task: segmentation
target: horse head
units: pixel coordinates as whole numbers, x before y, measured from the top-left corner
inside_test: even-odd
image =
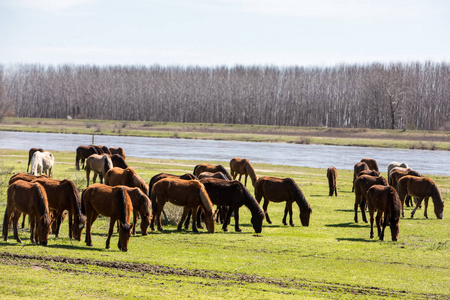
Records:
[[[48,237],[51,225],[53,221],[50,217],[46,215],[42,215],[39,219],[38,226],[37,225],[39,243],[42,245],[46,246],[47,245]]]
[[[86,217],[80,214],[74,218],[74,223],[72,227],[72,237],[78,241],[82,240],[81,239],[82,232],[85,226],[86,221]]]
[[[444,217],[444,213],[445,201],[442,202],[442,207],[437,206],[439,205],[434,205],[434,210],[437,218],[439,219],[443,219]]]
[[[262,232],[262,226],[265,215],[261,208],[261,213],[258,213],[252,216],[251,221],[252,224],[254,229],[257,234]]]
[[[123,223],[120,221],[119,222],[119,237],[118,246],[119,250],[126,252],[127,252],[128,248],[128,243],[131,236],[131,232],[132,230],[133,224]]]
[[[400,215],[396,216],[391,216],[389,222],[390,222],[389,226],[390,225],[392,240],[392,241],[396,241],[398,240],[399,232],[399,225]]]
[[[300,219],[303,227],[304,226],[309,226],[310,216],[310,215],[312,212],[312,210],[310,206],[307,207],[307,208],[300,211]]]

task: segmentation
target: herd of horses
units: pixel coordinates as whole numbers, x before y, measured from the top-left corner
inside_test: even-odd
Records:
[[[109,148],[105,146],[91,145],[76,148],[75,170],[85,169],[87,187],[80,193],[73,181],[67,179],[59,180],[52,178],[54,159],[52,154],[39,148],[30,148],[27,173],[17,173],[10,178],[3,224],[3,237],[6,242],[8,238],[8,228],[12,225],[15,239],[19,242],[18,227],[20,215],[29,215],[31,242],[46,245],[50,229],[58,237],[61,225],[68,212],[69,238],[81,241],[82,230],[86,227],[85,244],[92,247],[91,229],[99,214],[111,219],[105,248],[110,248],[110,242],[116,223],[119,234],[118,249],[127,252],[130,236],[136,234],[136,224],[140,218],[141,235],[148,235],[148,227],[162,231],[161,215],[167,202],[184,208],[176,230],[188,229],[192,216],[192,230],[196,232],[205,225],[208,233],[215,233],[215,223],[222,224],[222,230],[227,231],[232,215],[235,220],[235,232],[242,232],[239,223],[239,207],[246,206],[251,212],[251,223],[256,234],[261,233],[264,219],[271,225],[268,209],[269,202],[286,202],[282,223],[286,226],[289,214],[289,225],[294,226],[292,204],[297,202],[302,226],[309,226],[312,210],[301,189],[292,178],[282,178],[267,176],[257,177],[255,170],[248,160],[235,157],[230,162],[230,174],[224,166],[204,163],[195,166],[193,172],[180,175],[161,173],[154,175],[148,184],[126,162],[123,148]],[[365,211],[369,211],[371,227],[370,237],[373,238],[373,225],[375,211],[379,239],[383,240],[385,227],[390,225],[393,242],[398,239],[400,214],[404,215],[405,198],[410,195],[417,201],[412,216],[425,198],[425,217],[429,218],[427,212],[428,197],[432,198],[437,218],[443,219],[444,202],[438,188],[430,178],[424,177],[404,164],[392,162],[388,168],[388,181],[380,175],[375,159],[363,159],[354,166],[353,190],[355,194],[354,221],[358,222],[358,206],[361,210],[363,222],[367,222]],[[327,171],[329,187],[329,196],[337,196],[337,169],[331,166]],[[247,188],[247,175],[251,180],[254,190],[253,196]],[[90,185],[90,172],[94,174]],[[239,180],[245,175],[244,184]],[[98,175],[100,183],[95,183]]]

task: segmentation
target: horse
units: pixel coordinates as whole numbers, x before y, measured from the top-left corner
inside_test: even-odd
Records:
[[[132,188],[133,187],[122,186],[125,191],[129,196],[131,200],[133,209],[133,213],[132,234],[135,235],[136,233],[136,228],[137,220],[140,215],[141,219],[141,234],[144,236],[148,234],[147,232],[150,222],[151,218],[150,205],[151,207],[150,200],[147,195],[143,193],[141,189],[136,187]]]
[[[40,152],[44,152],[45,151],[41,148],[31,148],[29,151],[27,167],[27,172],[26,170],[27,174],[29,172],[29,168],[33,154],[38,151]]]
[[[216,173],[208,172],[203,172],[199,174],[198,179],[207,178],[216,178],[225,180],[229,180],[228,179],[222,172],[214,172]]]
[[[225,220],[222,227],[223,231],[228,231],[227,227],[230,222],[231,215],[234,211],[235,227],[235,232],[243,232],[239,226],[239,208],[244,204],[250,211],[252,216],[251,218],[251,222],[256,233],[261,233],[262,229],[262,224],[265,216],[263,211],[254,197],[240,181],[232,180],[233,181],[209,177],[211,178],[204,178],[199,181],[204,185],[212,203],[220,207],[225,206],[229,207]]]
[[[379,172],[378,164],[377,163],[375,159],[369,158],[365,158],[361,159],[361,162],[363,162],[367,164],[370,170],[373,170]]]
[[[101,155],[97,154],[93,154],[86,159],[86,174],[87,188],[89,185],[89,180],[90,172],[93,171],[94,173],[93,179],[93,183],[97,182],[96,181],[97,175],[99,175],[100,181],[102,184],[103,182],[103,178],[105,175],[113,166],[112,162],[109,156],[110,155],[104,154]]]
[[[161,212],[166,202],[170,202],[178,206],[182,206],[184,207],[182,216],[177,228],[178,231],[181,231],[183,223],[189,211],[192,210],[193,218],[193,222],[192,227],[194,232],[198,232],[196,225],[196,218],[198,207],[201,207],[205,215],[205,223],[209,233],[214,233],[215,229],[214,216],[214,209],[208,194],[203,184],[202,184],[197,180],[185,180],[177,178],[172,178],[168,177],[160,180],[153,185],[151,192],[151,202],[157,204],[152,206],[153,214],[151,224],[151,229],[154,230],[154,224],[156,220],[159,231],[162,231],[161,220]]]
[[[405,162],[401,163],[394,161],[393,161],[388,165],[387,170],[388,183],[389,181],[390,183],[390,176],[392,169],[396,167],[409,168],[409,167]]]
[[[119,223],[119,237],[118,246],[119,250],[126,252],[128,249],[128,245],[132,230],[133,224],[130,224],[131,212],[133,208],[130,197],[123,187],[112,187],[97,183],[88,187],[83,191],[82,195],[87,221],[85,241],[87,246],[93,246],[91,234],[92,223],[97,219],[98,215],[100,214],[106,217],[110,217],[110,223],[107,240],[106,241],[106,249],[110,249],[110,240],[113,233],[114,225],[117,220]]]
[[[333,192],[337,198],[337,190],[336,186],[337,172],[336,168],[331,166],[327,170],[327,176],[329,188],[329,196],[333,196]]]
[[[40,152],[38,151],[33,154],[31,161],[31,175],[35,175],[44,173],[51,177],[53,176],[53,172],[54,158],[53,154],[49,152]]]
[[[136,171],[129,167],[124,169],[117,167],[112,167],[105,175],[105,184],[111,186],[124,185],[130,187],[137,187],[141,189],[144,194],[149,195],[149,187],[142,178],[138,175]]]
[[[263,208],[267,222],[272,225],[267,209],[269,202],[281,202],[286,201],[285,211],[282,224],[287,225],[286,220],[288,212],[290,217],[290,225],[294,226],[292,218],[292,203],[296,202],[300,210],[300,219],[303,226],[309,226],[310,217],[312,210],[301,190],[292,178],[281,178],[265,176],[258,179],[255,183],[255,198],[259,204],[264,197]]]
[[[398,195],[395,189],[391,186],[373,185],[367,192],[369,215],[370,213],[370,222],[371,226],[370,237],[372,240],[374,237],[373,226],[375,209],[377,211],[376,222],[379,239],[383,241],[385,228],[389,224],[391,232],[392,241],[397,241],[399,233],[399,223],[401,211],[401,203]],[[384,220],[381,225],[381,218],[384,213]]]
[[[398,180],[397,189],[402,205],[402,215],[404,218],[404,212],[403,208],[406,195],[410,195],[412,197],[418,198],[418,203],[417,201],[416,206],[411,213],[411,218],[413,218],[416,211],[419,208],[422,201],[425,197],[425,207],[424,216],[428,218],[427,212],[428,202],[428,198],[431,197],[433,201],[435,214],[438,219],[443,219],[444,215],[443,213],[444,209],[445,203],[442,198],[441,194],[438,188],[432,179],[428,177],[419,177],[407,175]]]
[[[360,172],[359,173],[357,176],[358,177],[362,175],[368,175],[376,177],[380,176],[380,173],[378,171],[372,170],[364,170]]]
[[[377,184],[378,185],[389,186],[386,180],[383,176],[376,177],[369,175],[360,175],[356,180],[354,184],[355,201],[354,204],[354,214],[355,212],[354,219],[355,223],[358,223],[357,210],[358,212],[358,206],[360,207],[363,221],[367,223],[365,212],[367,200],[367,192],[370,187]]]
[[[354,172],[352,186],[352,192],[354,192],[354,185],[355,181],[359,174],[361,172],[365,170],[369,170],[369,169],[368,165],[364,162],[359,162],[354,165]]]
[[[47,245],[49,230],[52,222],[50,216],[48,205],[47,196],[44,188],[38,183],[33,183],[19,180],[9,185],[7,192],[7,203],[4,215],[3,226],[3,235],[4,241],[8,241],[8,227],[12,218],[13,224],[14,237],[20,244],[22,242],[18,234],[18,222],[22,213],[29,215],[30,221],[30,239],[32,243],[39,243],[42,245]]]
[[[80,170],[80,166],[79,164],[81,160],[83,170],[85,167],[85,160],[90,156],[93,154],[100,154],[95,147],[91,146],[79,146],[76,150],[76,160],[75,162],[76,170]]]
[[[123,169],[125,169],[129,167],[125,161],[125,160],[121,155],[117,154],[114,154],[110,156],[111,160],[113,164],[113,167],[119,167]]]
[[[389,185],[391,185],[395,188],[397,189],[398,182],[400,178],[404,176],[409,175],[420,177],[424,177],[423,175],[416,171],[410,168],[396,167],[391,170],[390,177]],[[405,201],[406,206],[408,207],[413,206],[413,203],[410,195],[407,195]],[[415,198],[416,202],[419,200]]]
[[[239,173],[239,182],[241,179],[242,175],[245,175],[245,185],[246,187],[247,180],[247,176],[251,176],[250,177],[252,181],[252,185],[254,186],[257,179],[257,177],[254,169],[247,158],[242,159],[237,157],[235,157],[230,160],[230,165],[231,175],[234,181]]]
[[[123,157],[124,160],[126,158],[124,150],[122,147],[110,147],[109,150],[112,155],[117,154]]]
[[[221,165],[215,165],[204,163],[197,165],[194,168],[193,174],[198,177],[200,173],[205,172],[210,172],[212,173],[221,172],[225,175],[228,180],[232,180],[233,179],[232,177],[226,169]]]

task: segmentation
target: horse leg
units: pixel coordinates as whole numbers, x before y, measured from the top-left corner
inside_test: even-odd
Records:
[[[25,225],[26,214],[23,214],[23,218],[21,227],[22,229],[26,226]]]
[[[246,188],[247,180],[248,175],[246,173],[245,176],[245,186]]]
[[[227,228],[230,222],[231,216],[233,212],[233,210],[229,207],[224,221],[223,224],[222,228],[224,232],[227,232],[228,230],[228,228]]]
[[[13,212],[13,226],[14,238],[15,238],[17,242],[22,243],[22,242],[18,234],[18,222],[21,215],[21,213],[16,210],[16,211]],[[8,223],[9,225],[9,222]]]
[[[235,231],[238,232],[242,232],[242,229],[240,229],[239,224],[239,207],[236,207],[234,210],[235,227]],[[231,212],[231,209],[230,210]]]
[[[91,234],[92,225],[96,219],[98,215],[99,214],[95,212],[91,212],[89,217],[88,215],[87,217],[86,236],[86,237],[85,241],[87,246],[93,246]]]
[[[96,183],[97,175],[98,174],[94,171],[93,179],[93,183]]]
[[[368,224],[365,212],[366,206],[366,200],[364,196],[362,197],[361,198],[360,207],[363,221]]]
[[[384,216],[384,220],[382,224],[382,228],[380,236],[380,240],[384,241],[384,235],[385,229],[389,222],[389,220],[387,215],[385,212]]]
[[[196,207],[198,208],[193,208],[192,211],[192,228],[193,232],[198,232],[197,225],[196,223],[198,210],[200,208]]]
[[[104,184],[103,183],[103,175],[99,174],[100,183]]]
[[[137,209],[133,209],[133,219],[132,234],[135,235],[136,233],[136,224],[138,219],[139,213]]]
[[[359,201],[357,201],[358,198],[355,199],[354,208],[354,219],[355,223],[358,223],[358,215],[357,210],[358,212]]]
[[[69,209],[68,215],[69,219],[68,218],[69,228],[69,239],[73,239],[72,229],[73,224],[73,220],[75,217]]]
[[[157,203],[156,214],[156,219],[158,231],[163,231],[161,221],[161,213],[163,210],[164,204],[165,206],[165,201],[162,201],[160,198]]]
[[[204,216],[203,210],[199,209],[197,211],[197,228],[203,229],[204,228],[202,224],[202,220],[203,214]]]
[[[419,200],[416,204],[416,206],[411,213],[411,218],[413,218],[416,211],[420,206],[423,199],[424,198],[419,198]]]
[[[269,202],[270,201],[265,198],[264,199],[263,206],[263,210],[265,214],[266,220],[269,223],[267,224],[272,224],[272,223],[269,216],[267,209],[268,209]]]
[[[427,210],[429,197],[426,197],[424,200],[425,209],[424,210],[424,215],[428,220]]]
[[[36,232],[36,221],[35,216],[31,215],[29,215],[30,223],[30,240],[33,244],[36,243],[36,238],[35,240]],[[14,227],[17,228],[17,226]]]
[[[88,167],[86,167],[86,176],[87,188],[89,185],[90,170],[90,168]]]
[[[381,231],[381,224],[382,212],[379,210],[377,210],[376,220],[378,235],[380,238],[380,240],[382,240]]]
[[[370,205],[369,207],[370,223],[371,228],[370,233],[370,238],[373,239],[374,237],[373,222],[374,224],[374,210]]]
[[[189,224],[191,217],[192,213],[190,210],[187,215],[186,219],[184,223],[184,228],[187,229],[189,228]]]
[[[192,209],[187,206],[184,206],[182,215],[178,224],[177,229],[178,231],[182,231],[183,224],[187,217],[187,215],[191,213],[191,210],[193,210],[193,207]],[[193,229],[196,221],[193,218]],[[194,212],[192,212],[192,215],[194,215]]]
[[[110,249],[110,240],[114,230],[114,226],[116,221],[117,220],[112,217],[111,216],[110,223],[110,228],[109,226],[108,236],[106,242],[106,249]]]

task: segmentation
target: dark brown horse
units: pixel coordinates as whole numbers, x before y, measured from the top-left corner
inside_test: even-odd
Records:
[[[166,202],[170,202],[175,205],[184,207],[182,216],[177,229],[181,231],[183,223],[189,212],[192,210],[193,223],[192,226],[194,232],[198,232],[196,225],[197,208],[201,207],[205,215],[205,222],[208,232],[213,233],[215,229],[214,216],[214,209],[205,187],[197,180],[185,180],[177,178],[168,178],[164,178],[155,183],[151,191],[151,197],[152,204],[157,204],[152,206],[153,212],[152,220],[150,225],[153,231],[154,229],[154,223],[157,222],[158,230],[162,231],[161,220],[161,213]]]
[[[110,240],[113,233],[114,225],[117,220],[119,223],[119,237],[118,248],[122,251],[128,251],[128,243],[131,236],[131,232],[133,224],[130,224],[131,214],[133,207],[129,196],[123,187],[112,187],[101,184],[94,184],[85,189],[82,194],[82,197],[86,214],[87,221],[85,242],[87,246],[92,246],[91,228],[93,223],[97,218],[99,214],[110,218],[110,225],[106,242],[106,249],[110,249]]]
[[[416,206],[411,213],[411,219],[420,205],[423,199],[425,199],[425,207],[424,216],[428,219],[427,210],[428,202],[428,198],[431,197],[433,201],[435,214],[438,219],[443,219],[443,213],[445,204],[443,200],[440,192],[438,188],[432,179],[427,177],[419,177],[407,175],[399,179],[397,187],[398,192],[402,205],[402,215],[404,218],[404,202],[407,194],[418,199]]]
[[[121,156],[118,154],[114,154],[110,156],[111,158],[112,164],[113,162],[113,167],[119,167],[123,169],[125,169],[129,167],[125,161],[125,159]]]
[[[63,219],[63,212],[67,210],[69,213],[69,238],[73,238],[79,241],[81,240],[81,234],[86,222],[86,219],[81,212],[81,198],[77,188],[73,181],[67,179],[59,180],[42,177],[41,176],[33,178],[26,174],[21,177],[16,175],[15,176],[16,180],[20,179],[26,181],[37,182],[43,186],[47,195],[49,209],[54,211],[55,231],[56,238],[59,235],[61,223]]]
[[[150,209],[151,205],[150,200],[147,195],[143,193],[141,189],[136,187],[132,188],[133,187],[122,186],[126,192],[129,196],[131,200],[133,208],[133,223],[132,234],[135,235],[136,233],[137,220],[139,216],[141,219],[141,231],[142,235],[148,235],[147,231],[151,220],[151,213]]]
[[[194,168],[193,174],[198,177],[200,173],[205,172],[210,172],[212,173],[221,172],[226,176],[228,180],[232,180],[233,179],[232,177],[226,169],[221,165],[215,165],[204,163],[197,165]]]
[[[363,221],[367,223],[365,212],[367,201],[367,192],[370,187],[374,185],[382,185],[387,186],[388,184],[385,178],[380,176],[376,177],[369,175],[360,175],[356,180],[354,184],[354,191],[355,195],[354,210],[355,213],[354,218],[355,223],[358,223],[357,210],[358,212],[358,206],[360,207]]]
[[[89,186],[89,182],[90,172],[93,171],[94,173],[93,179],[93,183],[97,182],[96,181],[97,175],[99,176],[101,184],[102,182],[103,184],[103,178],[108,171],[112,168],[113,168],[113,165],[109,155],[107,154],[93,154],[86,159],[86,175],[87,187]]]
[[[109,150],[112,155],[117,154],[123,157],[124,160],[126,158],[124,150],[122,147],[110,147]]]
[[[108,147],[103,145],[91,145],[89,146],[95,147],[99,155],[100,154],[106,154],[111,155],[111,153]]]
[[[9,185],[7,192],[7,203],[4,215],[3,228],[3,235],[4,241],[8,241],[8,227],[12,218],[13,224],[14,238],[20,243],[22,242],[18,234],[18,222],[22,213],[28,215],[30,219],[30,239],[32,243],[39,243],[43,245],[47,245],[49,231],[51,224],[51,220],[48,205],[47,196],[44,188],[38,183],[32,183],[21,180],[19,180]]]
[[[237,175],[239,175],[239,182],[241,179],[242,175],[245,175],[245,187],[247,182],[247,178],[249,175],[252,181],[252,185],[254,186],[257,179],[257,177],[254,169],[247,158],[242,159],[237,157],[231,159],[230,164],[231,175],[233,179],[236,179]]]
[[[93,154],[99,154],[95,147],[89,146],[79,146],[76,150],[76,160],[75,162],[76,170],[80,170],[80,160],[81,162],[83,170],[85,167],[85,160],[90,156]]]
[[[130,167],[123,169],[118,167],[114,167],[107,172],[105,176],[105,184],[111,186],[124,185],[130,187],[139,187],[147,196],[149,193],[149,188],[143,179],[139,176],[135,170]]]
[[[285,210],[282,224],[287,225],[286,221],[287,215],[289,212],[290,220],[289,225],[294,226],[292,218],[292,206],[293,202],[296,202],[300,210],[300,219],[303,226],[309,226],[310,216],[312,210],[301,190],[292,178],[280,178],[265,176],[258,179],[255,184],[255,198],[259,204],[264,197],[263,209],[268,223],[272,224],[267,211],[268,205],[270,201],[275,202],[286,202]]]
[[[354,171],[352,187],[352,192],[354,192],[354,184],[356,179],[360,173],[361,172],[365,170],[369,170],[369,168],[367,164],[363,162],[359,162],[354,165]]]
[[[391,231],[392,241],[397,241],[399,233],[399,223],[401,211],[401,202],[395,189],[391,186],[374,185],[367,191],[368,202],[368,206],[370,217],[371,230],[370,233],[370,238],[374,238],[373,226],[375,210],[377,211],[376,222],[379,239],[383,241],[384,237],[385,227],[389,224]],[[380,222],[384,213],[384,219],[383,223]]]
[[[369,169],[372,170],[379,172],[378,164],[377,163],[375,159],[369,158],[365,158],[361,159],[361,162],[363,162],[367,164]]]
[[[27,168],[27,173],[29,172],[29,168],[32,157],[34,153],[38,151],[40,152],[44,152],[45,151],[41,148],[32,148],[29,150],[29,154]]]
[[[336,168],[331,166],[327,170],[327,176],[329,188],[329,196],[333,196],[333,192],[337,197],[337,190],[336,186],[337,172]]]
[[[262,223],[264,219],[264,212],[259,205],[251,193],[243,186],[241,182],[234,180],[231,181],[217,178],[204,178],[199,181],[205,186],[212,203],[220,207],[225,206],[229,208],[224,222],[222,228],[224,231],[228,231],[227,227],[230,222],[231,215],[234,211],[235,227],[235,231],[240,232],[242,231],[239,226],[239,208],[244,204],[250,211],[252,216],[251,221],[256,234],[262,232]]]

